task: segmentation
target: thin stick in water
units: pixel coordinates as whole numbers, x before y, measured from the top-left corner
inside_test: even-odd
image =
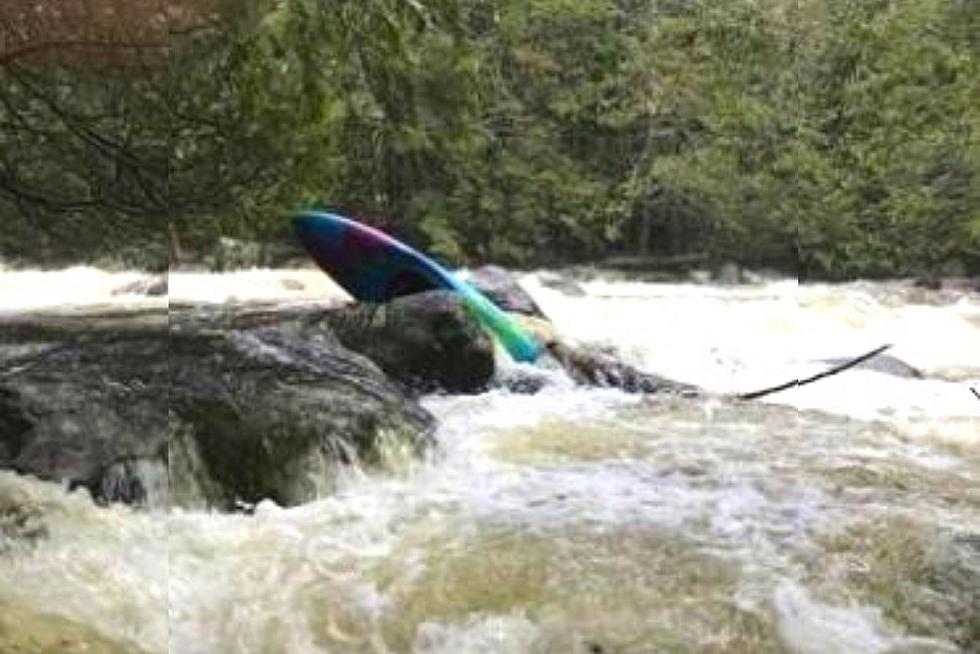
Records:
[[[747,400],[756,399],[791,388],[808,384],[839,373],[857,365],[880,354],[891,347],[890,343],[875,349],[858,357],[802,380],[795,380],[776,386],[748,393],[738,395],[738,399]]]

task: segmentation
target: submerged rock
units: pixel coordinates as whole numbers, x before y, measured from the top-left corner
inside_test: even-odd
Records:
[[[608,353],[593,351],[586,348],[573,348],[556,341],[548,344],[548,350],[577,383],[595,386],[616,388],[632,393],[678,393],[691,396],[697,395],[700,391],[695,387],[642,371],[619,360]]]
[[[980,293],[980,277],[967,277],[963,276],[957,277],[923,276],[915,279],[912,286],[919,288],[938,291],[943,290]]]
[[[857,369],[864,369],[891,375],[903,378],[923,378],[922,372],[898,358],[890,355],[883,354],[879,354],[854,366]],[[830,364],[835,366],[847,363],[849,359],[843,358],[823,359],[824,363]]]
[[[164,274],[158,276],[141,279],[119,287],[112,291],[112,296],[125,295],[140,295],[152,297],[164,296],[168,294],[168,276]]]
[[[580,283],[571,275],[567,273],[562,273],[550,272],[539,274],[539,280],[541,285],[560,292],[567,296],[574,297],[583,297],[587,295],[586,291]]]
[[[714,281],[722,285],[737,285],[744,282],[743,272],[740,266],[732,262],[725,262],[716,269],[713,276]]]

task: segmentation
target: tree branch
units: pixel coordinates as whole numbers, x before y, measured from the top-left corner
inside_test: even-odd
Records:
[[[74,211],[92,208],[99,205],[96,201],[88,200],[67,201],[45,197],[19,187],[4,173],[0,171],[0,194],[4,194],[19,203],[26,203],[60,211]]]
[[[850,360],[844,363],[802,380],[795,380],[776,386],[748,393],[737,395],[737,399],[748,400],[756,399],[788,389],[809,384],[824,378],[837,374],[846,370],[874,357],[893,346],[888,344],[879,347],[872,351]]]

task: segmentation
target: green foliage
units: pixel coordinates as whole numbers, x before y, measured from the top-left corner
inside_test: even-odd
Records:
[[[13,65],[0,68],[0,127],[0,252],[50,259],[60,256],[80,259],[106,245],[119,247],[131,241],[153,241],[153,234],[162,235],[166,230],[167,132],[139,119],[159,101],[151,79],[135,80],[122,73],[72,74],[59,70],[45,75]]]
[[[26,60],[0,63],[0,252],[49,261],[135,251],[156,260],[208,249],[221,235],[267,241],[287,238],[285,216],[296,207],[325,206],[383,218],[384,226],[455,264],[487,260],[516,264],[544,264],[621,252],[706,253],[717,259],[797,268],[806,277],[913,274],[980,266],[980,8],[962,0],[690,0],[249,0],[226,11],[220,23],[175,38],[168,66],[139,71]]]
[[[794,248],[801,276],[895,275],[926,272],[958,258],[976,265],[978,252],[974,225],[980,203],[978,71],[975,45],[956,27],[961,18],[946,0],[912,0],[870,3],[836,0],[822,4],[803,5],[795,16],[784,3],[735,3],[725,7],[705,2],[660,23],[659,46],[673,54],[665,70],[665,95],[680,114],[694,117],[701,128],[688,147],[653,162],[651,177],[694,198],[710,216],[713,227],[712,247],[720,254],[751,261],[779,261]]]

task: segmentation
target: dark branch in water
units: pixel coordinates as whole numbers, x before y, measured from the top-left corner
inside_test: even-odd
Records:
[[[757,399],[772,394],[791,388],[805,385],[836,374],[855,366],[880,354],[892,346],[888,344],[879,347],[874,350],[810,377],[802,380],[795,380],[776,386],[748,393],[737,395],[738,399],[747,400]]]
[[[980,399],[980,392],[978,392],[975,388],[971,387],[971,392],[978,398],[976,399]]]

